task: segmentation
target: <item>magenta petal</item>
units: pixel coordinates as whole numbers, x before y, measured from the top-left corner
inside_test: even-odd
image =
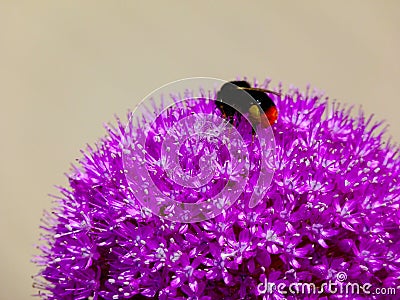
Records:
[[[318,239],[318,243],[323,247],[325,248],[329,248],[329,247],[323,239]]]
[[[353,240],[349,239],[343,239],[338,242],[338,246],[341,251],[349,253],[350,251],[351,253],[354,244]]]
[[[225,284],[229,286],[233,284],[233,278],[231,274],[226,271],[222,273],[223,281],[224,279]]]
[[[195,293],[196,293],[198,288],[198,284],[197,281],[192,282],[194,283],[189,283],[189,286],[191,290]]]
[[[250,239],[250,233],[248,229],[246,228],[242,230],[239,235],[239,242],[242,243],[248,243]]]
[[[259,264],[264,267],[267,268],[270,266],[271,262],[271,258],[269,254],[265,251],[261,251],[257,253],[256,259]]]
[[[254,259],[250,259],[247,265],[248,269],[251,274],[254,273],[255,269],[255,266]]]
[[[176,278],[171,281],[171,285],[173,288],[177,288],[177,287],[181,286],[182,282],[181,284],[181,279],[182,278],[178,277]]]
[[[195,236],[193,234],[187,233],[186,232],[186,236],[185,234],[187,240],[191,243],[195,244],[199,243],[199,239]]]

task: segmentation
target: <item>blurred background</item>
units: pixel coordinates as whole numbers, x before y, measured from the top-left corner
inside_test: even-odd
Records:
[[[282,81],[286,89],[292,84],[304,89],[308,83],[343,103],[362,105],[368,114],[374,113],[377,120],[385,119],[390,126],[387,134],[398,143],[400,137],[399,102],[400,74],[400,1],[256,1],[245,5],[244,1],[194,2],[173,1],[140,3],[135,1],[14,1],[2,0],[0,4],[0,122],[2,130],[0,153],[0,236],[1,246],[0,299],[29,299],[33,293],[31,276],[39,270],[30,263],[39,235],[39,225],[43,210],[51,208],[51,198],[46,194],[57,193],[53,185],[67,185],[64,173],[69,171],[70,163],[81,157],[80,150],[104,135],[103,122],[114,122],[114,114],[122,116],[151,91],[169,82],[187,77],[207,76],[230,80],[240,75],[263,80],[266,76],[273,79],[272,85]]]

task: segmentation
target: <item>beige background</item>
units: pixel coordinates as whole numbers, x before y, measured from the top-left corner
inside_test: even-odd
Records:
[[[3,0],[0,4],[0,122],[2,130],[0,153],[0,238],[1,242],[0,299],[28,299],[32,291],[30,276],[37,271],[30,262],[39,233],[38,228],[42,210],[50,207],[51,200],[46,193],[54,193],[53,184],[67,184],[63,173],[69,170],[69,163],[81,156],[78,150],[105,134],[101,123],[113,120],[113,114],[122,115],[137,102],[155,88],[174,80],[194,76],[210,76],[229,80],[239,75],[274,78],[274,82],[283,81],[286,87],[291,83],[303,88],[308,83],[325,91],[331,97],[347,103],[362,104],[368,113],[374,112],[378,119],[386,119],[390,125],[389,132],[397,142],[400,136],[399,105],[400,1],[259,1],[247,6],[238,1],[208,2],[177,2],[141,4],[133,1],[33,1],[19,2]]]

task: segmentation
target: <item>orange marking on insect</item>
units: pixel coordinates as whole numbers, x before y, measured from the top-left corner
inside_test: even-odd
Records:
[[[261,123],[264,128],[266,128],[276,123],[276,122],[278,118],[278,111],[276,107],[275,106],[271,106],[264,114],[261,115]]]

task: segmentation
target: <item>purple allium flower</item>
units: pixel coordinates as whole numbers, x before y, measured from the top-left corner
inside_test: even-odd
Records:
[[[119,119],[116,127],[107,126],[108,136],[100,141],[95,148],[88,148],[80,162],[82,168],[75,167],[69,176],[70,188],[61,188],[53,214],[45,214],[43,226],[45,243],[40,247],[42,254],[35,261],[43,268],[35,279],[35,286],[40,289],[40,296],[46,299],[297,299],[298,295],[260,292],[259,285],[267,280],[274,283],[312,282],[318,288],[329,280],[338,281],[338,274],[346,273],[348,282],[364,284],[369,283],[374,287],[396,287],[400,285],[400,193],[399,180],[400,170],[399,147],[383,141],[383,131],[376,133],[382,123],[372,123],[372,117],[366,118],[361,111],[355,118],[350,115],[351,111],[335,103],[330,107],[320,93],[307,89],[305,94],[292,87],[286,94],[272,96],[279,110],[279,120],[272,128],[275,138],[274,176],[266,194],[255,207],[250,208],[248,203],[260,169],[260,143],[254,141],[251,132],[243,136],[249,156],[249,177],[238,200],[216,217],[190,224],[170,221],[153,214],[139,203],[127,178],[131,178],[124,167],[122,144],[128,139],[134,141],[144,134],[145,118],[137,127],[131,119],[126,127]],[[173,123],[193,113],[220,114],[213,103],[193,99],[190,105],[174,108],[161,115],[146,136],[148,169],[152,179],[163,193],[169,193],[177,202],[196,203],[212,197],[228,183],[235,184],[228,180],[226,169],[229,153],[220,141],[203,140],[195,146],[190,138],[179,150],[181,167],[189,174],[197,174],[201,166],[201,156],[215,154],[216,166],[208,185],[182,186],[173,181],[157,163],[161,158],[161,144],[159,139]],[[309,295],[310,299],[334,299],[351,297],[326,293],[318,295]],[[351,295],[355,298],[382,299],[375,295]],[[269,80],[259,86],[267,88]],[[244,120],[239,126],[247,128]],[[149,195],[143,187],[143,195]]]

